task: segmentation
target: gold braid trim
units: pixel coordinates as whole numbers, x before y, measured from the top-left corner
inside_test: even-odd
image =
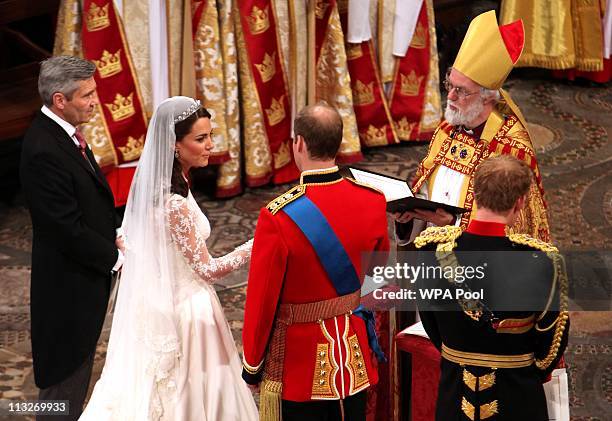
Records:
[[[279,211],[286,205],[292,202],[300,197],[305,194],[306,190],[306,186],[301,184],[295,186],[289,190],[285,193],[279,196],[267,204],[267,209],[274,215]]]
[[[418,249],[430,243],[437,243],[436,251],[435,255],[442,268],[450,267],[454,269],[460,265],[453,251],[457,245],[456,240],[463,232],[461,227],[453,226],[446,226],[442,227],[430,227],[425,230],[415,239],[414,244]],[[478,322],[483,313],[482,307],[477,300],[470,300],[458,299],[458,303],[464,311],[467,316]],[[448,280],[451,284],[455,283],[453,276]]]
[[[539,328],[536,323],[536,330],[543,332],[550,330],[554,326],[555,330],[549,351],[545,358],[541,360],[536,359],[535,363],[537,368],[541,370],[547,369],[557,357],[565,329],[569,318],[568,305],[568,280],[564,262],[556,247],[548,243],[531,237],[525,234],[513,234],[508,237],[512,242],[532,247],[545,252],[549,258],[553,261],[554,269],[554,283],[559,283],[560,308],[559,315],[551,325],[545,328]],[[555,284],[553,284],[553,290],[551,293],[551,299],[554,294],[554,290]],[[538,321],[543,317],[547,310],[539,317]],[[547,308],[551,301],[550,298]]]
[[[243,362],[242,360],[243,368],[250,374],[257,374],[261,369],[263,365],[264,361],[263,359],[257,366],[252,366],[246,362],[246,360],[243,355]]]
[[[559,254],[549,254],[553,260],[556,274],[559,284],[560,308],[559,314],[554,323],[550,326],[544,329],[544,331],[551,329],[554,324],[555,330],[550,348],[546,357],[541,360],[536,359],[535,364],[539,369],[544,370],[548,368],[557,357],[569,316],[568,307],[568,280],[563,259]],[[536,329],[539,330],[539,329],[536,323]]]
[[[260,397],[260,404],[259,413],[261,421],[280,421],[282,418],[282,383],[276,381],[264,380],[262,383]]]
[[[531,247],[547,253],[558,253],[558,249],[553,245],[538,239],[532,237],[526,234],[512,234],[507,238],[514,243],[529,246]]]
[[[414,241],[415,247],[420,248],[431,243],[439,243],[438,251],[452,251],[456,245],[455,240],[462,234],[462,228],[455,226],[444,226],[442,227],[430,227],[423,231]]]

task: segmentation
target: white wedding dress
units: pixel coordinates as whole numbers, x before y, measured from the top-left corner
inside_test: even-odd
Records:
[[[258,419],[258,411],[250,391],[241,377],[241,364],[235,344],[221,305],[212,284],[226,274],[246,264],[250,257],[252,240],[219,258],[211,257],[205,244],[211,230],[209,222],[190,193],[186,197],[170,193],[172,164],[174,152],[174,124],[199,107],[199,102],[187,97],[173,97],[161,103],[149,126],[145,147],[132,183],[124,218],[126,253],[119,285],[104,368],[80,421],[249,421]]]
[[[217,279],[244,264],[247,260],[237,254],[242,250],[250,252],[250,244],[240,247],[228,255],[204,263],[207,251],[205,243],[210,234],[210,224],[190,193],[187,198],[175,194],[169,199],[168,208],[172,242],[172,251],[183,264],[177,266],[175,279],[175,311],[177,316],[180,350],[175,384],[170,387],[166,384],[159,385],[150,406],[147,419],[169,420],[249,421],[258,419],[258,412],[251,393],[241,377],[241,365],[235,344],[221,305],[212,284]],[[123,416],[134,412],[124,409],[131,404],[121,397],[106,393],[115,383],[130,382],[130,378],[112,378],[116,373],[107,373],[105,369],[80,420],[124,420]]]

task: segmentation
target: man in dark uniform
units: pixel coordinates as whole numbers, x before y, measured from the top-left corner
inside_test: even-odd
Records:
[[[470,420],[511,420],[548,421],[548,416],[543,384],[562,356],[567,343],[569,324],[567,308],[567,279],[563,262],[555,247],[525,234],[506,235],[506,229],[514,223],[523,206],[532,181],[529,166],[513,157],[505,155],[483,161],[476,170],[474,185],[477,213],[465,231],[453,226],[427,228],[415,241],[416,247],[426,251],[421,256],[426,265],[441,268],[444,275],[418,281],[419,289],[438,288],[449,291],[453,298],[449,300],[424,299],[419,302],[420,314],[424,327],[432,342],[441,352],[441,372],[436,413],[436,421]],[[482,272],[482,276],[465,277],[469,266],[475,274]],[[476,299],[474,293],[482,293]]]
[[[378,377],[372,351],[380,351],[375,340],[372,314],[360,307],[360,288],[364,275],[378,261],[364,261],[362,253],[389,250],[386,215],[386,202],[383,194],[340,175],[334,161],[342,139],[342,121],[337,111],[328,106],[320,104],[304,108],[296,117],[293,152],[297,166],[302,171],[300,184],[271,202],[261,211],[256,229],[249,276],[243,329],[244,365],[243,377],[248,384],[256,385],[261,382],[260,415],[262,420],[321,420],[365,420],[366,388],[377,383]]]

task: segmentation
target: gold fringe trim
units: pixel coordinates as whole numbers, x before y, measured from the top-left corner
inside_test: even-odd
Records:
[[[519,62],[516,67],[532,67],[545,68],[553,70],[562,70],[575,68],[580,71],[602,71],[604,66],[603,63],[603,59],[581,58],[577,58],[572,56],[554,57],[539,55],[524,53],[521,57]]]
[[[604,67],[603,59],[594,59],[580,58],[576,60],[576,66],[577,70],[582,71],[587,71],[591,72],[602,71]]]
[[[282,383],[276,381],[264,380],[262,383],[260,395],[260,404],[259,413],[261,421],[282,421],[282,416],[281,404],[282,402]]]
[[[574,55],[570,55],[561,57],[555,57],[525,53],[523,53],[516,67],[536,67],[557,70],[569,69],[575,67],[576,63],[576,59]]]

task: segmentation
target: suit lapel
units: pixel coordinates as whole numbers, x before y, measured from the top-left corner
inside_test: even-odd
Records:
[[[106,178],[98,164],[89,146],[86,150],[86,154],[88,158],[91,163],[96,175],[97,180],[100,181],[103,186],[110,195],[114,202],[114,197],[111,189],[107,182]]]
[[[114,197],[105,177],[101,171],[89,147],[85,150],[89,160],[89,164],[81,154],[78,148],[65,130],[52,120],[41,112],[39,112],[41,117],[46,121],[49,127],[53,130],[55,139],[62,150],[73,159],[100,185],[101,185],[113,201],[114,204]]]

